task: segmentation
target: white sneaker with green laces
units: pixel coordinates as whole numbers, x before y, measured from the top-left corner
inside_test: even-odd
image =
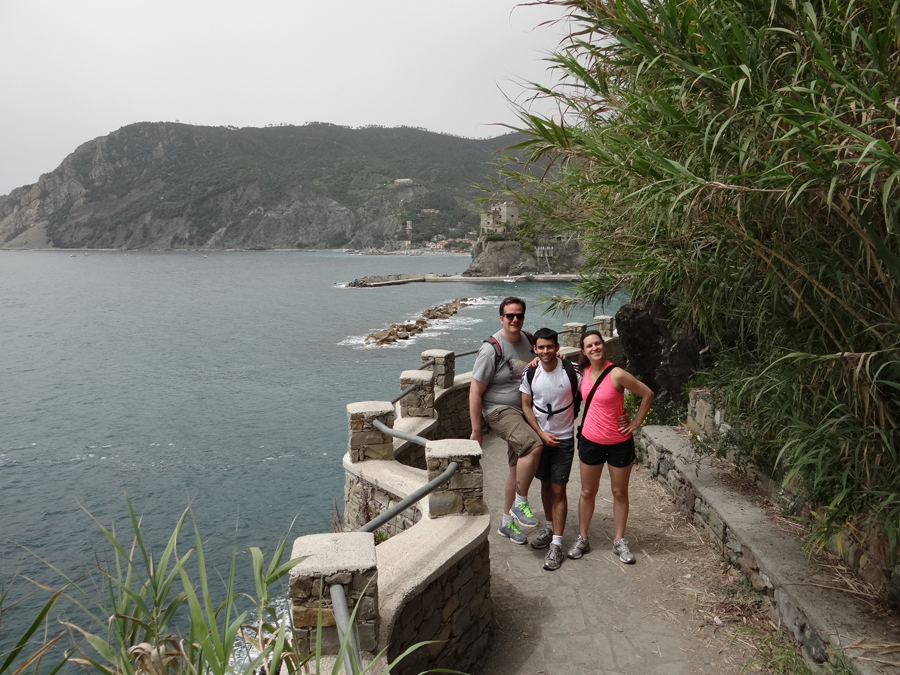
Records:
[[[508,538],[516,544],[523,545],[527,543],[527,537],[518,529],[514,520],[512,520],[506,525],[501,525],[498,530],[498,534]]]
[[[518,504],[514,504],[510,510],[509,514],[521,527],[530,528],[536,527],[539,523],[538,519],[534,517],[529,504],[526,500]]]

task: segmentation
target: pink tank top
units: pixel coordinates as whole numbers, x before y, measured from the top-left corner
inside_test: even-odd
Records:
[[[607,445],[620,443],[630,438],[630,434],[625,436],[619,432],[616,418],[623,414],[624,406],[624,392],[620,393],[615,388],[612,382],[611,371],[602,381],[594,395],[589,409],[585,411],[583,422],[582,433],[587,439],[596,443]],[[583,377],[581,388],[582,400],[587,401],[588,396],[595,383],[590,378],[592,366],[589,366]]]

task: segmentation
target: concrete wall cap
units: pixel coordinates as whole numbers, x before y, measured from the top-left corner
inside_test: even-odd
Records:
[[[420,382],[424,384],[430,383],[434,378],[434,372],[429,370],[406,370],[401,372],[400,379],[407,381]]]
[[[347,404],[347,411],[349,415],[362,415],[366,414],[375,415],[379,415],[391,413],[394,411],[393,405],[388,401],[364,401]]]
[[[440,459],[464,456],[481,458],[483,454],[482,448],[476,441],[467,439],[445,439],[443,440],[429,441],[426,447],[426,457]]]
[[[296,539],[293,544],[291,558],[306,556],[308,557],[291,570],[291,579],[298,577],[314,577],[325,576],[344,571],[354,572],[372,570],[376,565],[376,553],[373,533],[354,532],[350,533],[327,533],[307,535]]]
[[[567,329],[577,327],[585,327],[588,325],[587,324],[580,322],[571,322],[567,323],[563,323],[563,329]]]
[[[432,349],[421,352],[422,359],[435,358],[445,358],[446,356],[454,354],[454,352],[449,350],[439,349]]]
[[[364,462],[354,463],[350,462],[349,453],[344,456],[343,467],[348,474],[359,478],[387,492],[402,498],[407,496],[427,482],[427,470],[404,465],[394,460],[372,460]],[[421,507],[425,500],[420,500],[416,508]]]

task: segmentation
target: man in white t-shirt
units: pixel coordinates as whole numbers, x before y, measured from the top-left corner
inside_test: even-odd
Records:
[[[541,481],[541,494],[546,520],[546,528],[532,540],[531,546],[538,549],[550,546],[542,568],[552,571],[560,568],[564,556],[562,549],[562,537],[567,516],[567,498],[566,489],[574,457],[574,423],[580,398],[578,394],[581,376],[574,364],[558,358],[559,346],[557,333],[549,328],[542,328],[534,333],[534,350],[541,362],[536,366],[529,366],[523,374],[520,390],[524,416],[544,443],[535,477]]]

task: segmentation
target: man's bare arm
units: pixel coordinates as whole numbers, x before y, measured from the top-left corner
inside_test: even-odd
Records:
[[[471,423],[471,431],[470,440],[475,440],[481,445],[483,440],[482,437],[482,411],[483,407],[482,398],[487,385],[473,378],[470,383],[469,398],[469,411]]]

